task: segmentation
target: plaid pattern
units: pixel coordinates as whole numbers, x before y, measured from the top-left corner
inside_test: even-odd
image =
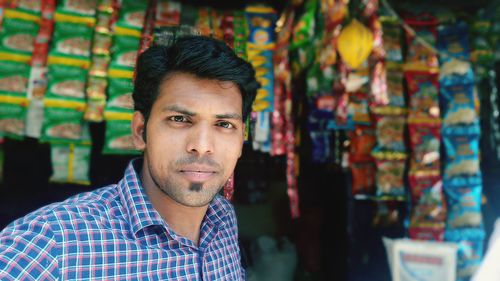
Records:
[[[60,203],[55,203],[42,208],[12,223],[0,233],[0,280],[232,280],[244,280],[244,271],[241,266],[235,212],[230,202],[218,195],[209,206],[201,227],[199,247],[188,239],[175,234],[162,219],[145,195],[132,161],[126,169],[124,178],[116,185],[108,186],[91,192],[80,194]]]

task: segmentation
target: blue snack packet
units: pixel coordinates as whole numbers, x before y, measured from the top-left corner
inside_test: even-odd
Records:
[[[482,185],[468,186],[453,186],[446,183],[444,185],[444,189],[446,196],[448,209],[447,226],[448,229],[455,229],[467,227],[482,227],[481,200]]]
[[[456,243],[458,247],[457,258],[457,281],[467,281],[472,276],[479,266],[481,262],[483,254],[483,248],[485,233],[483,229],[479,228],[472,228],[474,229],[448,230],[445,233],[445,240],[447,241]]]

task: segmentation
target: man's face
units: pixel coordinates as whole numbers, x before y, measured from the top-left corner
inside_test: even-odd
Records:
[[[148,172],[155,185],[159,188],[173,200],[185,206],[198,207],[207,205],[224,185],[232,173],[242,151],[244,131],[244,124],[242,120],[242,98],[238,87],[233,83],[214,80],[200,79],[188,74],[179,73],[172,76],[161,84],[159,96],[153,105],[146,128],[146,142],[140,143],[138,147],[144,149],[144,172]]]

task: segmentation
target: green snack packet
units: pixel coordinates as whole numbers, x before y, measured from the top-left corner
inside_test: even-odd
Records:
[[[26,104],[20,103],[8,102],[4,102],[0,101],[0,133],[7,137],[15,139],[22,139],[24,136],[25,128],[26,108]],[[4,96],[0,96],[2,100]]]
[[[140,154],[140,151],[136,150],[136,149],[133,143],[133,138],[131,128],[131,120],[112,120],[108,119],[106,125],[105,141],[103,149],[103,154]]]
[[[31,13],[29,14],[41,15],[41,13],[42,1],[38,0],[17,0],[16,3],[16,10],[24,12]]]
[[[234,29],[234,50],[237,55],[242,58],[246,60],[247,59],[246,46],[248,34],[247,25],[245,15],[243,11],[236,11],[234,14],[234,19],[233,23]]]
[[[118,21],[116,22],[115,31],[119,34],[128,34],[132,35],[135,34],[139,36],[144,24],[147,7],[147,1],[123,0],[119,15]]]
[[[64,98],[73,100],[82,101],[85,99],[85,83],[87,75],[87,70],[77,67],[73,66],[61,65],[53,64],[55,65],[49,65],[48,80],[48,85],[46,95],[47,98]]]
[[[128,70],[133,71],[133,67],[135,66],[138,50],[139,48],[140,38],[131,36],[114,36],[113,54],[110,66],[111,69],[115,69]]]
[[[57,12],[59,13],[63,13],[68,15],[75,16],[94,18],[96,13],[97,5],[97,0],[64,0],[58,1]]]
[[[23,63],[8,61],[0,61],[0,94],[5,94],[26,97],[27,90],[29,77],[30,73],[30,67],[27,63]]]
[[[67,143],[73,141],[81,140],[82,136],[82,123],[85,105],[86,104],[77,102],[54,100],[45,100],[44,124],[43,123],[41,140],[45,142],[63,142]]]
[[[87,60],[90,58],[91,50],[91,41],[93,33],[93,29],[88,25],[69,22],[60,22],[56,21],[53,36],[52,48],[49,54],[51,56],[66,58],[74,58],[83,60]]]
[[[51,144],[51,158],[53,170],[53,173],[50,179],[51,182],[81,184],[86,185],[90,185],[89,173],[91,150],[91,138],[88,123],[84,123],[82,127],[82,135],[81,140],[67,143],[55,142]]]
[[[70,183],[86,185],[90,185],[89,173],[90,167],[91,146],[88,144],[77,144],[73,143],[69,144],[51,144],[51,158],[53,173],[50,179],[51,182],[64,183]]]
[[[106,108],[106,110],[121,111],[125,110],[126,111],[132,111],[134,106],[132,98],[133,87],[133,83],[131,79],[121,78],[109,78],[108,96],[109,96]]]
[[[8,59],[14,57],[14,55],[21,55],[27,58],[22,61],[29,61],[34,48],[35,39],[38,33],[39,27],[37,23],[33,21],[24,20],[19,18],[14,18],[4,17],[2,25],[2,30],[0,34],[0,51],[2,59]],[[12,54],[9,57],[8,54]]]

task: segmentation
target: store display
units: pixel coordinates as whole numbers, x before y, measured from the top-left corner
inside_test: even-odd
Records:
[[[292,219],[299,217],[299,161],[335,167],[350,174],[350,200],[374,200],[377,210],[374,219],[377,226],[390,226],[403,219],[395,206],[408,208],[406,235],[415,240],[447,241],[458,246],[458,280],[467,280],[481,260],[484,235],[481,207],[482,183],[480,140],[483,115],[490,131],[485,136],[494,150],[500,151],[498,97],[494,64],[498,57],[498,24],[489,18],[476,18],[468,24],[461,20],[446,22],[435,12],[421,12],[424,8],[402,14],[404,19],[390,13],[383,1],[361,0],[358,7],[350,7],[354,1],[298,0],[285,7],[279,19],[273,7],[252,5],[236,10],[197,6],[170,0],[146,1],[116,0],[60,0],[38,1],[11,1],[4,6],[0,35],[0,135],[19,140],[26,136],[50,143],[54,182],[88,184],[91,145],[85,137],[87,122],[105,122],[103,154],[137,155],[130,126],[134,107],[132,97],[134,72],[137,56],[153,43],[166,44],[172,37],[187,34],[202,34],[224,40],[238,55],[252,63],[260,88],[246,127],[254,150],[273,156],[285,156],[287,189]],[[416,241],[406,241],[397,250],[399,261],[392,272],[401,278],[407,274],[419,275],[422,268],[444,280],[454,275],[420,263],[426,256],[413,248]],[[440,243],[445,248],[435,260],[453,267],[454,248],[447,243]],[[224,187],[224,195],[230,199],[234,191],[234,175]],[[479,99],[485,107],[480,110]]]

